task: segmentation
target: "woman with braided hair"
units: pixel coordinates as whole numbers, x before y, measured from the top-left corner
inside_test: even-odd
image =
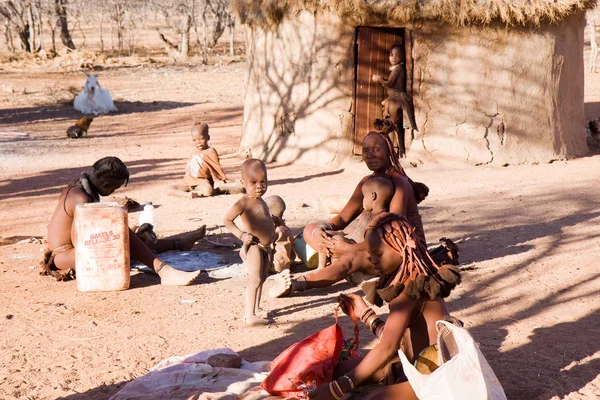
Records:
[[[428,188],[424,184],[416,183],[408,178],[398,159],[389,136],[381,131],[372,131],[364,139],[362,149],[362,159],[373,173],[362,178],[348,202],[340,213],[324,224],[313,223],[305,226],[303,238],[312,248],[337,259],[326,268],[319,269],[294,279],[290,275],[289,271],[284,271],[275,277],[275,284],[269,292],[272,297],[283,297],[295,291],[328,287],[360,271],[366,275],[375,276],[376,272],[370,263],[365,241],[353,244],[333,239],[327,232],[343,230],[363,212],[363,186],[367,180],[373,176],[382,176],[391,180],[395,188],[388,211],[405,216],[414,227],[419,241],[425,244],[425,237],[422,223],[417,204],[427,196]]]
[[[59,281],[75,279],[75,255],[74,240],[72,239],[75,208],[79,204],[100,202],[100,196],[108,196],[129,182],[129,172],[125,164],[118,157],[104,157],[94,163],[91,169],[80,174],[79,178],[70,183],[62,192],[48,227],[47,246],[41,265],[42,270],[39,274],[52,276]],[[153,250],[159,252],[178,249],[188,250],[205,235],[205,225],[198,230],[171,238],[161,239],[150,245],[151,249],[135,234],[130,230],[129,235],[130,256],[143,263],[154,270],[160,276],[162,285],[188,285],[196,279],[200,271],[188,272],[175,269],[155,256]]]
[[[385,302],[389,304],[389,315],[384,323],[359,295],[354,294],[338,296],[342,310],[355,321],[359,319],[369,327],[380,341],[365,357],[341,362],[336,368],[334,375],[335,380],[328,384],[324,384],[309,395],[309,399],[340,399],[360,385],[381,383],[385,385],[369,393],[365,399],[418,399],[403,373],[397,350],[403,350],[409,360],[417,361],[417,369],[426,368],[431,373],[437,366],[437,336],[436,321],[445,319],[460,324],[460,322],[450,316],[444,299],[460,281],[460,269],[450,265],[439,266],[432,260],[407,219],[399,214],[381,214],[373,221],[366,236],[367,247],[373,264],[380,275],[376,291],[372,292],[374,302]]]

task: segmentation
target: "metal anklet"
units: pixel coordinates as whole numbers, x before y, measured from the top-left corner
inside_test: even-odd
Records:
[[[307,282],[305,277],[303,276],[301,276],[296,279],[297,287],[294,288],[296,292],[297,291],[302,291],[306,290]]]
[[[159,267],[154,271],[158,274],[167,263],[166,262],[162,262]]]

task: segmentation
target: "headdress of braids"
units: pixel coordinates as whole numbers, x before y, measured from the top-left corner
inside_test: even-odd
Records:
[[[409,181],[413,189],[417,203],[418,204],[426,198],[429,192],[429,188],[424,184],[420,182],[414,182],[406,173],[399,161],[399,156],[394,147],[392,141],[389,136],[389,133],[397,130],[396,126],[388,119],[376,119],[374,125],[377,130],[369,132],[365,138],[365,139],[370,136],[378,136],[384,139],[388,148],[389,160],[392,166],[386,171],[386,175],[391,176],[393,172],[397,172],[406,177]]]
[[[124,180],[126,186],[129,179],[129,171],[123,162],[118,157],[104,157],[94,163],[90,172],[82,172],[79,178],[73,181],[68,185],[67,194],[74,187],[80,184],[85,192],[93,202],[100,202],[100,194],[90,178],[94,176],[99,182],[103,183],[107,180]],[[63,205],[64,212],[69,215],[66,209],[66,195]]]
[[[402,262],[395,274],[380,277],[375,295],[369,301],[374,304],[381,305],[383,301],[389,302],[406,289],[406,294],[410,297],[416,299],[427,297],[432,300],[440,296],[444,298],[448,296],[453,288],[460,282],[460,271],[457,266],[449,265],[438,266],[429,255],[425,246],[415,235],[415,231],[406,218],[398,214],[385,213],[374,219],[368,229],[379,235],[383,243],[402,255]]]

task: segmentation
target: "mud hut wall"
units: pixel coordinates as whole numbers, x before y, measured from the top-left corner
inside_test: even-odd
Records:
[[[321,165],[347,157],[352,152],[353,122],[352,106],[354,71],[354,28],[344,25],[337,17],[301,11],[298,15],[286,17],[274,32],[256,27],[248,27],[248,45],[243,129],[240,150],[248,155],[268,161],[289,162],[299,162]]]
[[[555,69],[559,71],[556,75],[558,78],[556,83],[558,95],[554,105],[557,118],[555,125],[560,128],[555,129],[555,151],[568,157],[582,156],[588,154],[588,148],[585,133],[584,80],[585,62],[583,57],[585,20],[585,13],[582,12],[567,19],[563,26],[553,26],[552,31],[558,38],[555,43]]]
[[[412,144],[409,157],[442,161],[464,161],[474,164],[512,164],[542,162],[585,154],[587,150],[583,128],[583,12],[565,19],[562,24],[537,28],[508,28],[503,25],[484,27],[453,27],[427,23],[412,32],[414,67],[414,96],[417,122],[420,129]]]

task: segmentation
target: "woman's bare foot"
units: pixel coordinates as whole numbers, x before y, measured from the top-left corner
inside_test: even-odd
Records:
[[[274,284],[269,291],[269,295],[273,298],[285,297],[291,293],[292,289],[292,280],[291,275],[289,270],[285,270],[278,274],[274,276]]]
[[[176,238],[178,242],[178,249],[182,251],[188,251],[192,249],[195,243],[205,237],[206,233],[206,225],[203,226],[196,230],[179,234]]]
[[[191,272],[178,270],[164,263],[157,269],[157,273],[161,279],[161,285],[178,286],[185,286],[190,284],[199,276],[202,271],[200,270]]]
[[[255,315],[244,316],[244,323],[251,326],[266,325],[268,325],[268,321]]]

